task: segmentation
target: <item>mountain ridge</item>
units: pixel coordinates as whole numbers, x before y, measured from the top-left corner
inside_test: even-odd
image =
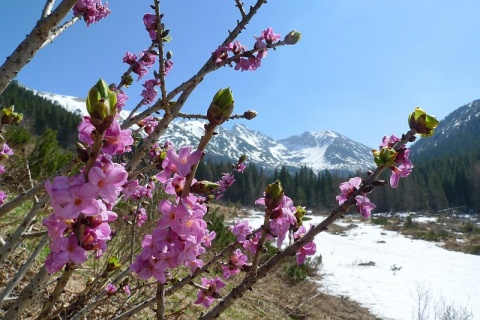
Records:
[[[231,129],[219,127],[215,136],[207,147],[206,158],[214,160],[235,162],[244,153],[250,161],[271,172],[284,166],[291,170],[296,170],[304,166],[308,167],[317,172],[324,170],[343,172],[354,172],[358,170],[366,170],[372,167],[371,149],[363,144],[354,141],[336,132],[329,130],[310,132],[306,131],[300,135],[295,135],[285,139],[278,140],[268,136],[259,131],[251,130],[242,124],[234,124]],[[182,119],[173,121],[167,129],[166,133],[161,137],[161,141],[169,140],[176,146],[197,144],[203,134],[203,129],[205,122],[198,120],[186,120]],[[33,90],[37,95],[52,101],[71,112],[83,115],[87,115],[85,104],[85,99],[70,96],[39,92]],[[127,111],[122,111],[121,116],[126,117]]]

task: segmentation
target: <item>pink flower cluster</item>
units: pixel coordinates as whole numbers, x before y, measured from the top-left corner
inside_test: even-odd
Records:
[[[208,210],[203,203],[203,198],[191,194],[185,197],[181,197],[186,176],[190,173],[191,167],[199,161],[202,155],[201,150],[192,152],[191,147],[181,147],[178,154],[171,145],[167,144],[166,158],[162,162],[163,171],[157,174],[157,180],[161,182],[166,193],[176,195],[176,201],[163,200],[159,203],[158,208],[162,215],[155,228],[151,234],[145,236],[142,242],[142,251],[136,258],[135,262],[130,266],[131,270],[137,273],[140,279],[147,279],[153,276],[158,281],[165,283],[170,269],[183,265],[187,266],[193,272],[203,265],[203,261],[198,258],[211,243],[215,236],[215,232],[208,232],[206,222],[202,219]]]
[[[5,143],[3,143],[2,147],[1,145],[0,156],[0,161],[4,159],[6,159],[10,156],[13,155],[13,152],[9,146]],[[0,205],[1,207],[4,203],[6,198],[7,198],[7,194],[3,191],[0,190]],[[3,174],[5,171],[5,167],[2,165],[0,165],[0,174]]]
[[[206,212],[206,207],[199,204],[195,196],[191,195],[189,197],[181,198],[177,198],[178,203],[172,203],[167,200],[160,201],[159,208],[162,216],[152,234],[146,235],[142,242],[142,251],[136,258],[135,262],[130,266],[131,270],[138,274],[139,278],[145,280],[153,276],[158,282],[165,283],[168,275],[168,270],[183,265],[189,267],[192,273],[198,268],[203,266],[203,261],[197,258],[205,251],[204,246],[209,246],[216,233],[207,231],[207,226],[203,218]]]
[[[342,193],[335,198],[339,203],[339,205],[343,204],[347,199],[357,191],[362,183],[362,179],[359,177],[353,177],[348,182],[344,182],[340,184],[340,189]],[[370,217],[371,211],[376,207],[368,198],[363,192],[362,194],[355,197],[357,209],[362,216],[366,218]]]
[[[308,242],[296,252],[296,261],[298,265],[303,264],[305,261],[307,255],[314,255],[316,251],[316,246],[314,242]],[[299,228],[294,234],[294,239],[297,240],[303,237],[307,232],[305,226],[301,225]]]
[[[156,56],[146,50],[142,52],[138,56],[127,51],[123,59],[123,62],[132,66],[132,71],[138,75],[138,81],[149,72],[150,67],[152,67],[156,60]]]
[[[52,273],[59,271],[69,262],[80,264],[87,260],[87,251],[96,251],[96,257],[101,256],[107,247],[106,242],[111,239],[112,232],[109,223],[117,219],[117,214],[111,210],[123,187],[127,180],[128,174],[123,166],[112,161],[111,156],[129,151],[133,141],[130,130],[121,130],[118,122],[114,121],[110,128],[106,130],[104,138],[103,154],[96,158],[95,163],[88,172],[83,172],[69,177],[65,176],[58,176],[52,181],[46,181],[45,187],[51,198],[50,203],[53,209],[53,213],[42,221],[51,239],[51,251],[46,260],[47,272]],[[94,139],[94,129],[89,117],[85,117],[78,127],[80,140],[91,147]]]
[[[253,71],[260,67],[262,59],[266,57],[269,46],[279,41],[281,37],[279,34],[275,34],[272,28],[267,28],[266,30],[262,31],[260,37],[255,37],[256,41],[254,45],[254,50],[256,50],[256,54],[247,53],[247,48],[238,41],[220,46],[212,53],[215,58],[215,62],[218,63],[228,59],[229,58],[229,53],[232,53],[235,58],[234,60],[235,64],[235,70],[248,71]]]
[[[214,279],[202,278],[201,281],[203,289],[200,290],[197,295],[197,300],[193,303],[198,304],[202,304],[206,309],[210,306],[214,300],[221,297],[217,291],[225,286],[225,285],[219,277],[215,277]]]
[[[143,99],[142,103],[146,105],[152,103],[154,100],[158,92],[154,87],[160,85],[160,80],[158,79],[149,79],[151,80],[146,80],[144,84],[143,85],[144,89],[141,94]]]
[[[145,27],[148,32],[151,39],[152,40],[156,40],[157,36],[157,21],[156,16],[157,15],[148,13],[144,15],[143,20]]]
[[[242,253],[240,249],[236,249],[233,253],[233,254],[230,258],[227,264],[223,265],[222,266],[223,274],[222,272],[222,277],[226,279],[228,279],[232,276],[238,274],[243,266],[247,263],[248,259],[246,255]]]
[[[411,161],[408,157],[410,152],[405,146],[403,146],[396,150],[397,154],[395,160],[396,166],[389,167],[392,171],[390,179],[390,184],[392,188],[397,188],[400,178],[404,178],[408,176],[412,171],[414,166]],[[384,136],[382,143],[379,147],[391,147],[400,140],[399,138],[394,135],[389,136],[391,137]]]
[[[114,163],[106,156],[101,156],[88,173],[88,181],[83,173],[71,177],[61,176],[56,177],[53,182],[47,181],[44,186],[51,197],[51,205],[54,211],[51,215],[44,219],[43,223],[46,227],[51,240],[51,251],[46,260],[46,268],[49,273],[54,273],[62,269],[65,264],[71,261],[76,264],[80,264],[87,260],[87,251],[95,251],[97,257],[101,256],[106,249],[106,242],[111,239],[111,230],[109,223],[117,219],[117,214],[109,210],[118,196],[128,176],[123,166]]]
[[[144,130],[147,135],[150,135],[155,129],[159,123],[158,118],[156,118],[152,116],[148,116],[142,120],[138,122],[138,125]],[[155,151],[158,147],[158,146],[156,143],[152,148],[154,148]]]
[[[79,0],[73,8],[73,12],[74,16],[79,17],[83,17],[84,21],[86,22],[88,27],[91,23],[95,23],[106,17],[110,14],[110,10],[108,9],[108,5],[107,1],[104,6],[101,0]]]
[[[123,107],[125,106],[128,99],[128,97],[124,91],[120,89],[116,89],[118,88],[114,85],[112,85],[111,84],[110,89],[116,93],[117,102],[115,106],[116,107],[118,112],[122,111]]]
[[[269,234],[266,239],[270,239],[277,238],[277,247],[280,248],[285,240],[287,234],[291,227],[296,225],[297,221],[295,215],[296,209],[294,205],[292,200],[287,196],[283,196],[282,200],[278,207],[272,210],[271,217],[269,224]],[[265,198],[260,198],[254,203],[265,205]]]
[[[113,155],[120,154],[131,151],[131,146],[134,141],[131,135],[131,129],[122,130],[118,122],[119,121],[114,121],[111,126],[107,129],[105,133],[103,146],[102,151],[107,154]],[[89,116],[84,116],[83,121],[79,124],[78,129],[79,132],[78,137],[80,141],[85,143],[90,146],[93,145],[94,139],[94,132],[95,128],[92,123]],[[117,114],[116,120],[119,118]]]
[[[244,221],[237,222],[234,226],[230,227],[230,231],[236,236],[238,242],[242,244],[243,248],[252,254],[255,254],[257,249],[257,245],[261,235],[261,232],[256,232],[252,237],[248,237],[252,234],[252,229],[249,225],[248,220],[242,220]]]

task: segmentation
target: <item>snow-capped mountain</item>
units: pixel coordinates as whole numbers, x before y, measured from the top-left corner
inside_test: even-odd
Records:
[[[372,167],[372,157],[370,148],[332,131],[306,132],[299,136],[293,136],[287,139],[277,140],[267,136],[260,132],[251,130],[245,126],[236,124],[230,129],[218,128],[218,134],[214,136],[206,150],[207,158],[214,160],[236,162],[241,155],[246,154],[249,161],[269,171],[280,167],[284,165],[288,168],[294,170],[304,166],[311,168],[316,172],[326,169],[347,172],[353,172],[357,170],[366,170]],[[179,120],[173,122],[169,127],[165,135],[161,137],[162,141],[170,141],[176,146],[197,144],[204,132],[204,121]],[[72,112],[83,115],[87,114],[85,103],[85,99],[49,93],[36,92],[36,94],[54,102]]]
[[[476,100],[456,109],[443,119],[435,130],[434,135],[430,137],[421,139],[413,144],[411,148],[412,156],[419,158],[430,158],[442,156],[456,156],[468,151],[477,150],[480,146],[480,100]]]

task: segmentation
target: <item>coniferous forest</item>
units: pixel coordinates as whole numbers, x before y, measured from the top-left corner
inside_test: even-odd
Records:
[[[435,152],[432,157],[422,156],[421,161],[416,161],[415,155],[410,155],[415,167],[409,179],[401,180],[397,189],[381,187],[369,197],[377,205],[376,212],[424,211],[435,212],[448,208],[465,206],[467,210],[480,211],[480,150],[476,148],[460,148],[465,139],[460,141],[449,141],[450,145],[458,146],[462,153]],[[15,104],[15,111],[24,114],[25,119],[22,123],[22,127],[12,128],[6,135],[8,141],[14,148],[30,144],[28,158],[33,178],[43,178],[54,173],[63,164],[71,160],[75,154],[62,148],[73,145],[77,138],[77,126],[81,119],[79,115],[69,112],[48,100],[38,96],[13,81],[0,97],[0,106],[7,107]],[[247,162],[247,169],[241,174],[235,174],[236,183],[224,194],[223,201],[240,204],[244,206],[253,206],[256,199],[260,197],[266,185],[278,179],[282,182],[286,194],[293,199],[295,204],[304,206],[311,210],[323,212],[328,211],[337,205],[335,198],[340,192],[337,185],[350,178],[327,170],[317,173],[305,166],[296,171],[290,171],[284,166],[270,174],[259,165]],[[201,162],[197,171],[198,179],[213,181],[219,180],[223,173],[231,172],[232,168],[230,163],[207,160]],[[382,178],[388,182],[390,173],[386,171]],[[360,172],[350,176],[365,177],[366,173]],[[467,139],[470,144],[472,139]]]

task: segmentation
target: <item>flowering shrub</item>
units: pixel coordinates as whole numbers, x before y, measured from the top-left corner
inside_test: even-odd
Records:
[[[305,209],[294,205],[294,201],[285,194],[280,180],[269,184],[264,193],[255,203],[264,209],[264,220],[261,228],[254,231],[247,221],[235,221],[229,230],[236,240],[228,244],[217,253],[205,254],[217,235],[205,221],[210,202],[220,198],[245,168],[246,157],[240,155],[237,163],[217,181],[196,181],[196,170],[218,126],[230,120],[238,118],[253,119],[257,112],[250,110],[234,116],[234,98],[231,88],[218,89],[204,115],[187,115],[205,120],[204,134],[197,146],[176,146],[160,138],[172,120],[181,115],[180,110],[191,93],[205,76],[221,67],[234,64],[234,70],[253,71],[260,67],[269,50],[298,43],[301,33],[292,30],[283,39],[270,27],[259,33],[251,50],[235,39],[265,1],[258,0],[246,15],[242,4],[237,2],[242,18],[195,76],[168,93],[164,84],[173,65],[171,52],[165,52],[164,47],[172,39],[162,20],[158,1],[154,1],[154,13],[146,13],[142,19],[152,45],[138,54],[127,52],[122,60],[129,67],[118,82],[108,85],[102,78],[88,91],[86,102],[88,113],[78,126],[77,160],[81,165],[49,179],[44,184],[46,193],[2,249],[2,263],[45,203],[49,203],[49,214],[41,221],[46,233],[38,251],[48,242],[49,251],[42,267],[4,314],[7,319],[17,318],[36,299],[41,299],[40,291],[55,273],[61,273],[38,313],[38,318],[61,314],[68,318],[85,318],[104,298],[115,299],[123,293],[137,298],[125,301],[107,317],[125,318],[156,302],[157,319],[165,318],[165,298],[190,284],[197,292],[195,303],[210,309],[199,318],[216,318],[274,267],[287,257],[294,256],[297,264],[302,264],[317,251],[312,239],[353,206],[367,219],[375,207],[366,196],[375,188],[387,183],[377,179],[383,170],[392,170],[390,184],[394,189],[402,178],[407,177],[413,169],[406,144],[414,140],[416,134],[429,137],[439,122],[418,108],[409,116],[410,130],[400,138],[393,135],[384,138],[378,151],[373,150],[373,159],[378,168],[364,178],[355,177],[340,185],[341,194],[336,197],[339,205],[322,223],[308,228],[303,224]],[[137,74],[139,81],[157,64],[153,77],[143,83],[142,99],[134,110],[142,106],[152,105],[140,113],[134,112],[124,120],[119,115],[128,100],[123,88],[133,84],[131,73]],[[107,17],[110,11],[101,1],[79,0],[69,6],[77,20],[81,16],[88,26]],[[67,303],[55,304],[75,270],[81,268],[92,271],[92,278],[85,282],[83,289]],[[267,241],[275,242],[277,250],[267,261],[259,261]],[[122,234],[130,243],[123,242],[115,254],[110,253],[109,242]],[[0,161],[13,153],[2,138],[0,148]],[[4,300],[24,273],[11,279],[2,296]],[[142,287],[156,284],[156,294],[152,297],[142,296]],[[11,124],[6,118],[12,119],[12,112],[2,110],[2,124]],[[40,193],[41,188],[31,188],[20,200]],[[237,278],[237,285],[226,291],[226,282]],[[13,207],[22,201],[12,200],[0,209]],[[162,117],[152,117],[159,109],[165,113]],[[0,191],[0,204],[4,203],[6,195]],[[206,275],[220,269],[221,276]],[[128,208],[129,214],[122,214],[119,207]],[[146,228],[150,222],[154,228]]]

